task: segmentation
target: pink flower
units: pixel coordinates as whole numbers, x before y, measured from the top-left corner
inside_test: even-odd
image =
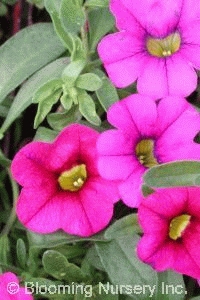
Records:
[[[19,286],[19,280],[16,275],[10,272],[7,272],[3,274],[0,274],[0,299],[5,300],[33,300],[33,296],[31,295],[30,294],[30,290],[27,294],[25,288]]]
[[[139,258],[144,262],[149,264],[158,271],[163,271],[171,268],[177,272],[185,274],[195,278],[200,278],[200,203],[200,188],[171,188],[159,190],[155,193],[149,196],[142,201],[138,211],[139,222],[143,229],[144,234],[138,244],[137,251]]]
[[[113,204],[118,198],[116,183],[103,179],[99,174],[97,170],[97,163],[96,142],[99,134],[95,130],[78,124],[74,124],[64,129],[57,138],[52,143],[40,142],[34,142],[30,143],[21,149],[16,155],[12,163],[11,169],[14,177],[23,188],[17,203],[17,215],[19,219],[28,229],[41,233],[49,233],[57,230],[62,229],[68,233],[83,236],[88,236],[93,234],[104,228],[109,222],[112,217],[113,211]]]
[[[200,145],[195,143],[193,140],[200,128],[200,117],[196,110],[182,98],[174,97],[167,97],[156,103],[153,99],[146,96],[142,96],[138,94],[134,94],[118,102],[112,106],[108,112],[108,121],[118,129],[107,130],[99,136],[97,147],[99,155],[98,168],[101,175],[105,178],[111,180],[120,180],[119,188],[119,192],[122,199],[129,207],[138,207],[142,195],[141,190],[142,177],[145,171],[150,167],[171,161],[193,159],[200,159]],[[169,101],[174,104],[169,106]]]
[[[139,93],[159,98],[171,95],[187,96],[196,89],[197,83],[197,75],[193,68],[200,69],[200,6],[199,1],[183,0],[170,0],[166,1],[160,0],[111,0],[110,8],[116,19],[116,25],[120,32],[108,35],[102,39],[98,47],[98,51],[108,74],[113,83],[120,88],[128,86],[137,80],[137,88]]]

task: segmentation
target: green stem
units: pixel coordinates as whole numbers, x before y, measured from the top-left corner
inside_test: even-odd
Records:
[[[17,184],[12,178],[12,176],[9,168],[7,168],[7,170],[10,180],[12,191],[13,202],[13,206],[9,217],[7,222],[1,233],[1,235],[7,235],[10,231],[16,219],[16,206],[19,193],[18,185]]]

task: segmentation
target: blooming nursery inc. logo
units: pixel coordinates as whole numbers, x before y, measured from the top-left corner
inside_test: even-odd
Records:
[[[38,1],[28,0],[29,25],[33,4],[47,11],[53,22],[31,26],[13,37],[11,41],[0,47],[0,53],[4,60],[9,47],[19,49],[26,40],[28,66],[19,59],[21,53],[13,53],[18,65],[8,56],[4,69],[15,72],[4,76],[13,80],[0,87],[0,101],[4,94],[0,107],[0,119],[5,118],[0,129],[0,137],[16,118],[15,134],[8,134],[2,141],[3,149],[0,153],[0,192],[2,196],[0,222],[0,290],[0,300],[12,300],[52,299],[71,300],[74,295],[78,297],[119,300],[122,294],[128,299],[132,297],[159,299],[164,295],[176,295],[181,300],[200,294],[197,284],[200,280],[200,121],[198,91],[198,78],[200,67],[200,0],[109,0],[93,0],[78,1],[68,0],[50,0]],[[30,142],[24,134],[23,116],[19,117],[31,102],[38,105],[34,123],[35,135]],[[23,1],[16,1],[14,12],[18,14]],[[14,135],[16,140],[13,144],[9,141]],[[6,191],[7,187],[12,189],[11,194]],[[11,96],[6,94],[10,87]],[[13,195],[13,208],[10,200]]]

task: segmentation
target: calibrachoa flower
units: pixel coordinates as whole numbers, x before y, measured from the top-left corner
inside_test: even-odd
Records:
[[[28,229],[41,233],[49,233],[57,230],[62,229],[68,233],[83,236],[88,236],[93,234],[104,228],[109,222],[113,213],[113,204],[118,198],[116,183],[103,179],[99,174],[97,170],[97,162],[96,143],[99,133],[92,129],[78,124],[74,124],[62,130],[59,135],[52,143],[42,142],[31,142],[20,150],[15,156],[11,166],[11,170],[14,177],[23,188],[17,203],[17,215],[19,219]]]
[[[10,272],[5,272],[7,273],[0,274],[0,299],[5,300],[33,300],[33,298],[31,294],[30,296],[30,292],[26,294],[25,288],[19,286],[19,280],[16,275]]]
[[[180,273],[185,274],[198,279],[200,278],[200,205],[200,188],[194,188],[174,188],[158,190],[143,200],[140,205],[138,211],[139,222],[142,227],[144,234],[138,244],[137,251],[139,258],[146,263],[150,264],[155,269],[158,271],[163,271],[168,269],[172,269]]]
[[[119,32],[108,35],[102,39],[98,47],[98,51],[110,78],[115,85],[120,88],[126,87],[132,83],[137,79],[137,88],[140,93],[159,98],[171,95],[187,96],[196,89],[197,81],[197,75],[193,68],[200,69],[200,2],[191,0],[170,0],[166,1],[160,0],[111,0],[110,4],[110,8],[116,19],[116,25]]]
[[[104,178],[112,180],[120,180],[119,191],[123,201],[130,207],[138,207],[142,195],[141,190],[142,176],[147,169],[158,164],[164,163],[177,160],[194,159],[200,159],[200,145],[192,141],[200,128],[200,117],[194,108],[183,99],[178,97],[167,97],[155,103],[151,97],[134,94],[116,103],[109,109],[107,117],[110,123],[117,128],[103,132],[100,136],[97,143],[97,147],[99,155],[98,168],[100,173]],[[169,106],[169,101],[174,104]]]

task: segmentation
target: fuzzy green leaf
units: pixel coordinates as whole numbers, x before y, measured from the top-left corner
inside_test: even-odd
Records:
[[[17,257],[21,267],[24,269],[25,269],[27,263],[27,259],[26,246],[23,240],[22,239],[18,239],[17,242]]]
[[[57,34],[61,41],[64,45],[69,51],[71,53],[73,50],[73,36],[69,33],[67,32],[63,26],[59,15],[60,11],[61,1],[59,0],[45,0],[44,4],[46,9],[50,15],[53,22],[54,28]]]
[[[96,92],[97,97],[102,106],[105,110],[106,111],[108,110],[110,106],[119,100],[119,96],[118,96],[116,88],[114,86],[106,76],[105,73],[100,70],[95,70],[95,74],[97,74],[100,78],[102,82],[102,85]]]
[[[83,9],[78,1],[70,0],[62,0],[61,5],[60,11],[60,15],[61,21],[67,32],[76,35],[79,33],[81,28],[84,24],[86,20],[85,19],[85,15]]]
[[[85,118],[87,120],[92,124],[98,126],[101,124],[101,120],[97,114],[96,112],[96,108],[93,99],[84,91],[80,91],[78,95],[79,109],[81,113]]]
[[[111,13],[108,8],[99,8],[97,9],[91,10],[88,15],[89,23],[89,48],[91,51],[95,51],[97,45],[102,37],[107,33],[113,28],[114,28],[114,24],[115,24],[113,15]]]
[[[0,55],[1,59],[0,64],[0,102],[2,102],[7,95],[18,86],[26,79],[35,72],[62,54],[65,50],[54,31],[52,24],[48,23],[38,24],[40,23],[27,27],[16,34],[0,47]]]
[[[83,280],[85,276],[84,275],[79,267],[74,264],[68,262],[67,258],[64,255],[57,251],[52,250],[48,250],[44,252],[42,260],[44,267],[45,271],[52,276],[57,279],[61,280],[65,280],[69,282],[79,282]]]
[[[48,81],[55,79],[61,78],[62,72],[66,66],[69,62],[69,58],[68,57],[64,57],[56,60],[43,68],[36,73],[25,82],[14,99],[7,116],[0,130],[0,132],[4,133],[16,118],[32,103],[32,99],[33,95],[37,92],[38,89]]]
[[[176,161],[178,162],[168,163],[162,164],[151,168],[147,171],[143,178],[144,178],[145,185],[146,184],[151,187],[164,187],[187,186],[199,186],[200,184],[200,162],[198,161]]]
[[[109,0],[87,0],[85,4],[86,7],[108,7],[109,5]]]
[[[79,76],[76,82],[76,87],[86,90],[91,91],[95,91],[99,89],[102,85],[102,81],[96,74],[90,73],[86,73]]]

